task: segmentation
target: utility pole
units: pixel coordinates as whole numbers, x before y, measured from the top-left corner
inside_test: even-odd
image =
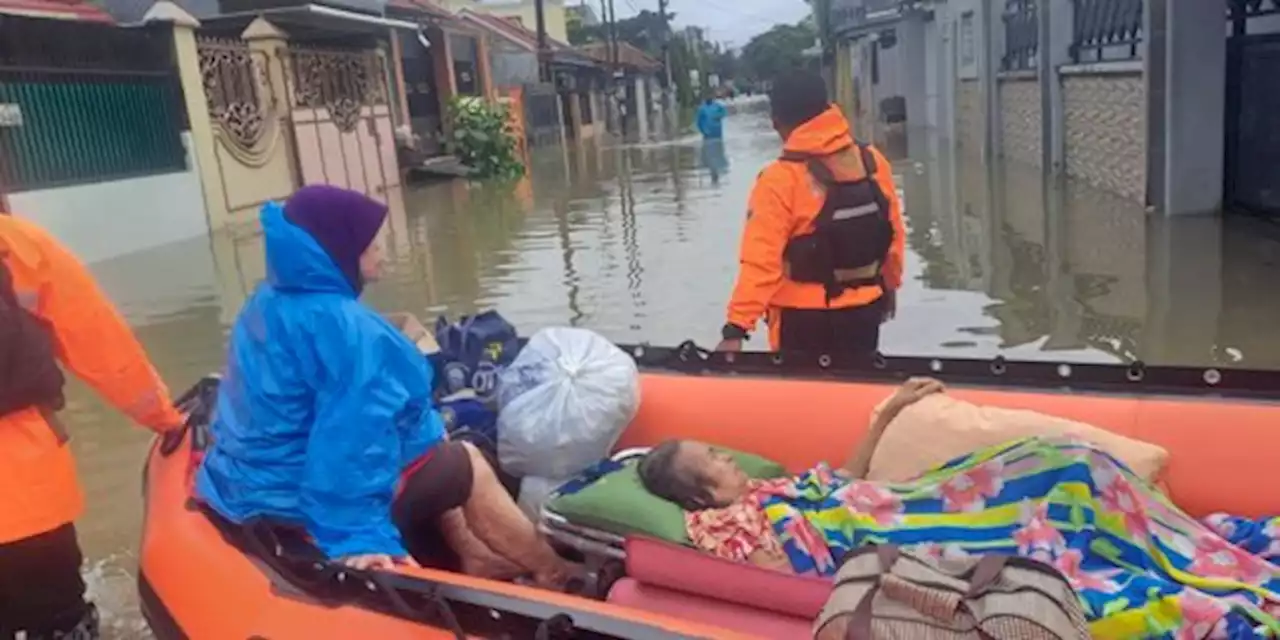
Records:
[[[664,68],[664,91],[665,93],[664,108],[670,109],[670,94],[674,91],[672,74],[670,50],[672,35],[667,9],[668,0],[658,0],[659,12],[663,26],[662,52]]]
[[[612,62],[616,67],[620,62],[618,39],[616,13],[614,0],[608,0],[609,20],[609,36],[611,44],[611,58]]]
[[[614,69],[612,47],[612,28],[609,17],[608,0],[600,0],[601,18],[604,30],[605,57],[607,72],[605,83],[604,105],[606,120],[606,125],[610,130],[614,129],[615,106],[614,101]]]
[[[617,83],[617,77],[620,67],[620,59],[618,43],[618,34],[616,12],[614,0],[608,0],[609,23],[610,57],[612,64],[610,75],[611,98],[621,105],[622,101],[619,95],[619,87]],[[618,132],[620,136],[625,136],[628,114],[625,110],[620,110],[618,114],[619,127]]]
[[[612,65],[612,35],[613,31],[610,23],[608,5],[608,0],[600,0],[601,16],[605,32],[606,54],[606,58]]]
[[[534,0],[537,41],[537,55],[540,80],[545,83],[553,81],[550,65],[550,55],[547,38],[544,0]]]

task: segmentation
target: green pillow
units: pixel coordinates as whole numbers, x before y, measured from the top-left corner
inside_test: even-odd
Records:
[[[622,468],[601,478],[575,493],[559,496],[550,501],[549,508],[574,524],[621,535],[642,534],[679,544],[690,544],[685,525],[683,510],[675,504],[653,495],[643,487],[637,471],[639,458],[625,462]],[[779,477],[786,474],[786,470],[777,463],[752,454],[727,450],[750,477],[759,479]]]

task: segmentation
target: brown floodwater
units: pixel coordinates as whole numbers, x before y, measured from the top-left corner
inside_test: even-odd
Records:
[[[921,136],[887,144],[905,201],[909,228],[907,270],[897,319],[885,326],[881,349],[886,353],[1111,362],[1140,358],[1148,362],[1280,368],[1280,345],[1269,330],[1280,312],[1280,227],[1244,218],[1178,220],[1149,219],[1140,206],[1076,184],[1046,185],[1034,169],[984,166],[939,140]],[[760,168],[780,151],[759,103],[740,105],[728,121],[723,145],[707,145],[689,135],[662,142],[542,151],[535,157],[528,181],[498,189],[452,182],[413,187],[395,200],[389,240],[394,273],[370,289],[366,299],[380,309],[413,311],[426,319],[496,307],[525,333],[550,325],[586,326],[614,340],[673,344],[690,338],[709,346],[717,337],[736,267],[736,252],[750,186]],[[132,323],[174,392],[221,365],[226,329],[264,271],[260,236],[247,231],[202,238],[94,265],[95,273]],[[144,637],[133,600],[134,556],[141,518],[139,470],[149,437],[77,386],[67,415],[90,506],[80,525],[92,591],[104,609],[108,638]]]

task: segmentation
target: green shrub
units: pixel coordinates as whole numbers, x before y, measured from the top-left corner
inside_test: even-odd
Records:
[[[517,142],[509,127],[507,108],[472,96],[453,99],[449,106],[449,116],[452,128],[452,147],[459,160],[474,170],[474,177],[481,180],[500,179],[514,179],[523,175],[525,167],[517,156]]]

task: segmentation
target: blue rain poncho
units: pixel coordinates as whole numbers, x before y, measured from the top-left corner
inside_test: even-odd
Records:
[[[313,237],[285,217],[283,206],[271,202],[261,210],[268,277],[242,309],[231,332],[228,359],[212,429],[213,442],[196,479],[197,496],[234,523],[263,516],[302,525],[329,558],[363,554],[407,555],[390,513],[401,470],[444,439],[444,424],[431,402],[432,372],[425,358],[403,334],[358,299],[355,286]]]

